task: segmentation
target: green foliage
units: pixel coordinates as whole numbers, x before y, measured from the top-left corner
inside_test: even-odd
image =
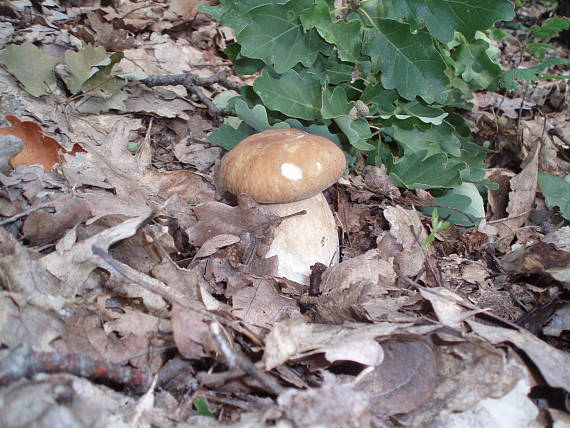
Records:
[[[347,2],[348,6],[334,10],[333,0],[283,0],[270,2],[265,0],[223,0],[220,5],[200,9],[236,31],[237,43],[229,46],[227,52],[239,73],[261,72],[252,87],[242,88],[241,93],[227,102],[227,107],[237,115],[227,120],[209,139],[229,150],[246,136],[274,126],[300,128],[313,132],[317,130],[343,147],[351,159],[365,151],[369,163],[384,163],[397,186],[409,188],[441,189],[442,195],[467,183],[469,191],[459,196],[452,194],[450,200],[468,208],[483,202],[479,194],[475,202],[462,200],[483,184],[488,185],[484,178],[485,149],[475,143],[464,119],[452,113],[455,107],[467,108],[475,90],[498,87],[501,81],[514,86],[519,75],[513,75],[508,82],[494,60],[498,54],[486,33],[496,21],[513,19],[513,5],[507,0],[372,0],[362,2]]]
[[[206,398],[199,396],[198,396],[194,398],[193,404],[199,416],[214,417],[209,408],[208,402],[207,402]]]
[[[56,83],[54,68],[58,61],[56,58],[38,48],[29,42],[22,45],[10,45],[0,56],[0,61],[7,69],[12,74],[23,84],[26,91],[36,97],[49,94]]]
[[[96,47],[85,43],[79,51],[67,50],[64,56],[64,64],[68,74],[62,78],[70,93],[78,99],[76,106],[81,113],[98,113],[112,109],[124,109],[124,102],[129,96],[122,90],[129,80],[143,78],[147,76],[122,74],[117,64],[123,57],[122,53],[107,53],[103,47]],[[24,85],[24,89],[32,95],[37,96],[45,95],[51,92],[50,87],[56,84],[54,68],[58,63],[58,59],[48,54],[31,44],[27,43],[22,45],[10,45],[0,58],[0,62]]]
[[[538,181],[546,202],[547,207],[551,208],[556,206],[560,208],[561,215],[566,219],[570,221],[570,175],[566,176],[564,180],[558,178],[542,172],[539,173]]]
[[[451,226],[450,222],[439,217],[438,209],[436,208],[432,211],[431,226],[431,230],[430,234],[426,237],[421,245],[425,247],[435,240],[435,235]]]

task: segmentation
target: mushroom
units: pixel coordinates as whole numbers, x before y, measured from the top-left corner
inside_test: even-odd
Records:
[[[326,138],[292,128],[266,130],[242,140],[236,147],[223,157],[219,171],[219,178],[225,190],[236,195],[247,194],[273,214],[283,217],[306,210],[305,215],[296,215],[286,219],[276,228],[273,241],[266,257],[277,255],[279,260],[278,275],[303,284],[308,284],[311,266],[318,262],[328,265],[339,263],[339,244],[336,223],[327,201],[321,192],[336,182],[342,174],[346,166],[344,153],[331,141]]]

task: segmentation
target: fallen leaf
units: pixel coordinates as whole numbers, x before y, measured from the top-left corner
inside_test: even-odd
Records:
[[[381,364],[368,373],[362,376],[357,383],[356,390],[366,392],[371,403],[372,411],[375,416],[387,416],[399,413],[407,413],[417,408],[430,400],[437,384],[438,373],[435,354],[432,348],[427,342],[420,340],[402,340],[394,339],[382,342],[382,347],[384,351],[384,358]]]
[[[525,224],[529,217],[534,203],[537,188],[538,168],[538,161],[540,148],[540,144],[538,141],[532,152],[527,159],[526,164],[521,172],[511,179],[508,205],[506,209],[508,216],[492,226],[497,228],[499,232],[499,243],[502,250],[506,251],[520,228]]]
[[[200,248],[196,253],[195,257],[200,258],[207,257],[213,254],[221,248],[234,244],[240,241],[239,236],[228,234],[221,234],[211,238],[204,242]]]
[[[278,397],[277,402],[281,411],[286,419],[293,422],[295,426],[312,427],[331,427],[346,428],[361,427],[365,428],[371,426],[372,416],[368,394],[357,390],[352,384],[339,382],[335,377],[325,372],[323,384],[318,388],[311,388],[303,390],[288,389]]]
[[[44,210],[32,211],[25,221],[22,230],[25,238],[29,241],[32,246],[41,246],[52,243],[62,237],[66,231],[85,221],[91,217],[91,212],[87,203],[83,200],[79,198],[68,198],[54,202],[53,207],[56,213],[51,213]]]
[[[322,352],[330,362],[341,360],[353,361],[366,365],[378,365],[382,362],[383,356],[382,348],[376,339],[388,336],[399,328],[403,328],[412,324],[401,323],[353,324],[344,326],[323,324],[310,324],[298,318],[276,324],[265,339],[265,351],[262,359],[267,370],[271,370],[289,359],[297,359]]]
[[[389,207],[384,210],[384,216],[390,224],[390,231],[379,237],[378,249],[384,259],[389,260],[392,256],[394,259],[394,267],[397,267],[403,275],[410,277],[415,277],[423,269],[425,256],[422,250],[421,243],[426,239],[427,235],[416,210],[409,210],[399,207]],[[428,255],[433,251],[430,243],[425,250]]]
[[[52,138],[44,135],[41,127],[34,122],[28,121],[22,121],[15,116],[11,115],[5,116],[12,124],[10,127],[0,128],[0,135],[13,135],[19,138],[23,142],[24,146],[23,150],[18,154],[12,158],[10,162],[13,168],[21,164],[32,165],[37,164],[42,165],[45,171],[51,171],[54,165],[58,163],[62,160],[60,153],[64,149]]]
[[[517,330],[484,324],[477,321],[469,320],[468,323],[475,332],[489,341],[494,344],[506,342],[511,343],[527,355],[529,359],[533,362],[549,385],[554,388],[562,388],[570,393],[570,373],[565,370],[560,370],[561,367],[568,367],[570,364],[570,354],[557,349],[543,341],[526,330],[521,328]]]
[[[275,284],[271,279],[259,278],[251,278],[252,285],[240,288],[232,294],[232,314],[243,320],[255,332],[259,334],[264,330],[268,330],[278,322],[298,317],[300,313],[297,303],[280,295]]]

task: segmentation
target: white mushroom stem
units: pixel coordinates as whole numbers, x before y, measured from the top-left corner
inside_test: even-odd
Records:
[[[274,214],[282,217],[305,210],[307,214],[294,216],[283,220],[276,230],[273,242],[266,257],[277,255],[279,260],[278,276],[308,285],[311,265],[319,262],[328,266],[332,264],[338,264],[339,258],[339,247],[338,234],[335,220],[326,200],[322,193],[318,194],[310,198],[296,202],[280,204],[265,204],[261,206]]]

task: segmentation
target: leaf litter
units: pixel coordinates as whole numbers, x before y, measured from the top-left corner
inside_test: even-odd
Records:
[[[204,100],[183,86],[131,87],[124,103],[111,104],[124,114],[104,111],[87,116],[77,113],[45,66],[22,82],[35,99],[21,89],[11,75],[0,71],[2,106],[14,118],[2,117],[1,154],[0,229],[0,425],[176,426],[184,423],[196,425],[271,426],[276,420],[296,426],[544,426],[544,420],[564,421],[567,416],[555,399],[556,391],[569,392],[568,359],[568,227],[546,206],[537,186],[539,169],[560,178],[567,171],[568,113],[560,84],[539,84],[527,97],[514,93],[509,98],[490,92],[478,94],[471,117],[480,136],[489,135],[502,150],[493,157],[490,179],[500,185],[489,193],[487,220],[474,232],[442,231],[430,245],[422,244],[431,232],[429,219],[418,208],[435,202],[422,190],[400,192],[381,168],[368,166],[342,179],[328,193],[342,233],[341,264],[316,270],[310,287],[275,277],[278,259],[264,258],[280,219],[245,197],[232,201],[216,198],[215,170],[223,151],[204,142],[204,136],[219,125],[207,117]],[[79,8],[39,4],[42,19],[30,25],[24,39],[59,61],[64,50],[81,45],[79,39],[97,46],[98,61],[81,51],[89,73],[101,71],[100,60],[115,62],[105,51],[125,52],[119,64],[124,72],[144,71],[147,75],[185,73],[205,78],[230,67],[218,54],[234,36],[195,10],[202,1],[177,2],[159,8],[128,1],[115,8],[94,1]],[[49,147],[20,162],[16,156],[28,143]],[[88,83],[90,75],[54,76],[79,86]],[[193,397],[203,397],[216,421],[200,412]],[[12,17],[31,12],[23,2],[11,5]],[[215,82],[202,90],[210,98],[225,89]],[[537,105],[550,105],[546,120],[537,116]],[[8,70],[18,75],[17,60],[8,58]],[[73,32],[61,32],[60,23],[73,21]],[[239,84],[241,78],[230,74],[229,80]],[[19,31],[6,32],[15,41]],[[517,53],[515,44],[503,48]],[[126,147],[135,144],[135,154]]]

